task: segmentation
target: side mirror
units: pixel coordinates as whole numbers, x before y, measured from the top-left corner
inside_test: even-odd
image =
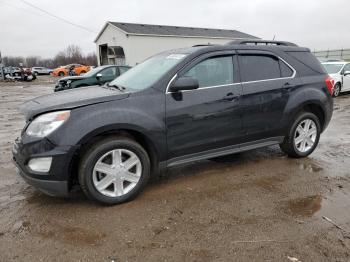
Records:
[[[96,77],[99,81],[102,77],[102,74],[100,73],[99,72],[96,76]]]
[[[350,71],[345,71],[344,74],[344,76],[350,75]]]
[[[172,92],[176,92],[186,90],[192,90],[197,89],[199,88],[199,84],[197,79],[190,77],[181,77],[175,81],[171,86],[169,91]]]

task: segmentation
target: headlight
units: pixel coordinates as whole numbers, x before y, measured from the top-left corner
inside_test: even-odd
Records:
[[[70,115],[70,111],[56,111],[58,112],[54,112],[41,115],[33,120],[30,124],[26,130],[26,134],[30,136],[39,137],[44,137],[50,134],[57,129],[65,122],[69,119]]]

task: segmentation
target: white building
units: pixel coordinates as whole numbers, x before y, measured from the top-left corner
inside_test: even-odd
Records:
[[[166,50],[203,44],[224,44],[232,40],[253,39],[258,39],[257,37],[234,30],[198,28],[171,26],[137,24],[113,22],[107,22],[96,38],[95,41],[97,48],[97,54],[99,65],[114,64],[124,64],[133,66],[151,56],[158,53]]]

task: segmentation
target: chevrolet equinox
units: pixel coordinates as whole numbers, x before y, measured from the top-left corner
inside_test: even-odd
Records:
[[[79,185],[88,198],[106,204],[118,204],[135,198],[145,187],[149,178],[167,168],[198,160],[214,158],[235,153],[278,144],[283,152],[294,158],[306,157],[312,153],[318,144],[320,136],[330,121],[333,109],[332,93],[334,82],[309,50],[288,42],[255,40],[251,41],[236,41],[223,45],[196,46],[164,52],[150,58],[131,69],[110,83],[103,86],[87,87],[65,91],[39,97],[22,105],[21,110],[26,115],[26,124],[20,137],[15,142],[13,148],[13,159],[22,177],[30,184],[47,194],[57,196],[67,196],[75,185]]]

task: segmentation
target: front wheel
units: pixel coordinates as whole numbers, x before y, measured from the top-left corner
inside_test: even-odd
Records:
[[[339,83],[338,83],[334,85],[333,90],[333,97],[338,97],[340,93],[341,89],[341,87]]]
[[[147,152],[138,143],[131,139],[122,137],[112,137],[101,141],[92,146],[88,152],[84,156],[81,162],[79,173],[79,182],[82,189],[86,196],[93,200],[109,205],[114,204],[118,204],[132,200],[145,188],[150,176],[150,161]]]
[[[314,151],[318,144],[320,136],[321,131],[321,127],[320,122],[317,116],[312,113],[308,112],[304,112],[299,115],[291,126],[288,134],[280,146],[281,150],[286,153],[289,157],[298,158],[306,157]]]

